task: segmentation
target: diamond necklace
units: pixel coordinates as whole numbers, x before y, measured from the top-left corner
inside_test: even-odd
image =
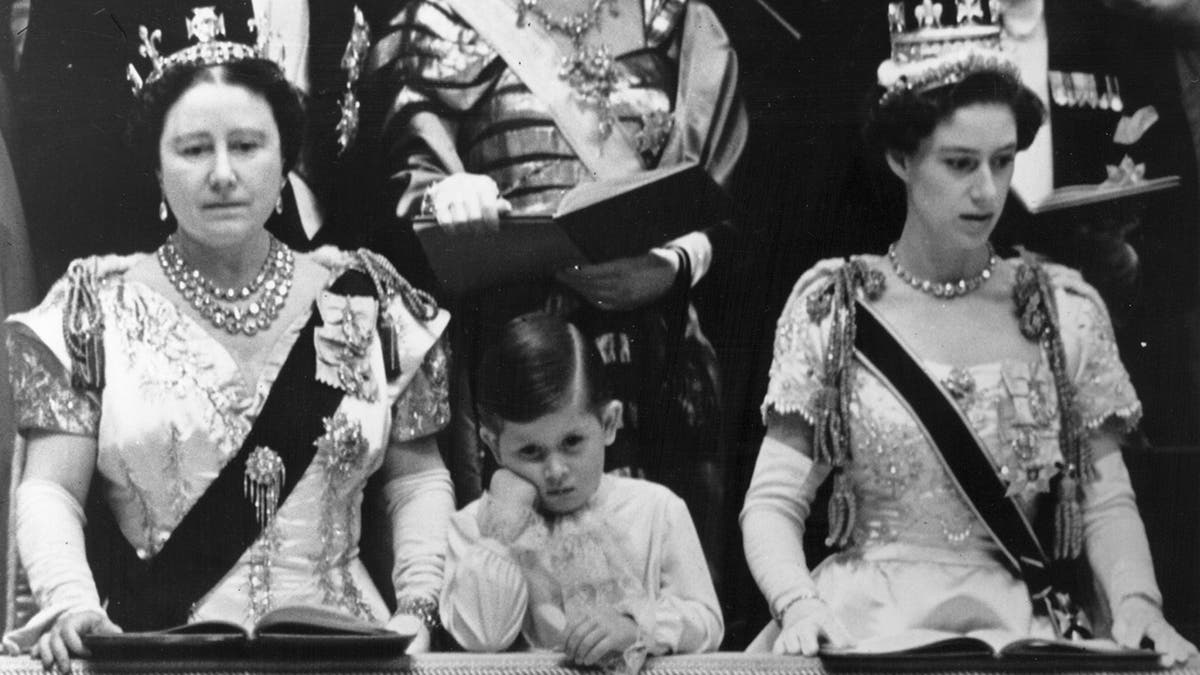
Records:
[[[526,24],[526,16],[530,14],[537,18],[547,31],[566,36],[572,43],[573,51],[570,55],[563,57],[558,76],[570,86],[578,98],[595,108],[600,119],[598,127],[601,137],[607,137],[611,132],[615,122],[611,99],[619,80],[613,57],[607,45],[592,47],[584,43],[584,37],[600,24],[604,8],[608,8],[609,16],[619,16],[615,0],[592,0],[589,8],[570,16],[560,17],[542,8],[539,0],[519,0],[517,7],[517,24],[519,28]]]
[[[268,252],[261,269],[252,282],[240,289],[222,289],[187,262],[180,253],[173,234],[158,250],[157,257],[167,279],[193,307],[214,326],[231,334],[243,334],[251,336],[270,327],[284,305],[291,288],[294,270],[294,256],[291,250],[272,235]]]
[[[902,267],[898,260],[895,241],[889,247],[887,255],[894,271],[900,279],[915,289],[939,298],[952,299],[971,293],[977,289],[990,278],[995,265],[999,260],[991,243],[987,243],[988,258],[985,268],[978,274],[972,277],[961,279],[956,282],[937,282],[918,278]]]

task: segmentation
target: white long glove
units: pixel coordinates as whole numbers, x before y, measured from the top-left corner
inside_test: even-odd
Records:
[[[84,611],[95,611],[103,615],[94,579],[87,562],[84,535],[85,518],[82,506],[66,489],[51,480],[30,479],[21,483],[16,492],[16,538],[21,560],[40,610],[25,626],[4,636],[4,648],[10,654],[26,652],[62,614]]]
[[[416,616],[429,626],[436,623],[438,598],[443,584],[447,535],[450,519],[454,511],[454,494],[449,472],[444,468],[436,468],[392,479],[383,488],[387,509],[392,526],[394,561],[392,577],[398,605],[397,613]]]

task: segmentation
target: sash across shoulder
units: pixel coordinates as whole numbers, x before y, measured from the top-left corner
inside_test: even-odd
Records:
[[[255,505],[242,494],[247,459],[257,447],[266,446],[280,454],[286,471],[277,502],[283,504],[316,455],[315,440],[323,434],[323,420],[337,411],[345,392],[316,381],[314,331],[322,322],[316,307],[284,363],[260,413],[237,454],[226,465],[177,526],[156,556],[143,561],[121,533],[110,508],[101,497],[102,491],[93,487],[88,506],[88,557],[102,598],[107,598],[109,617],[127,631],[155,630],[186,623],[193,605],[219,582],[260,535],[262,528],[255,515]],[[376,296],[376,290],[368,275],[352,269],[341,276],[330,289],[338,294]]]

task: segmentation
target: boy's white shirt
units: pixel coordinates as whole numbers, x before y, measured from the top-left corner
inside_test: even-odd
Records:
[[[693,522],[683,501],[662,486],[640,480],[605,475],[596,494],[581,511],[565,517],[572,527],[552,526],[535,513],[511,545],[481,535],[480,525],[491,502],[486,494],[457,513],[451,523],[445,583],[439,608],[444,626],[466,650],[486,652],[505,650],[522,634],[534,649],[560,649],[568,617],[564,609],[562,581],[531,559],[533,546],[552,548],[566,537],[576,537],[590,529],[596,530],[593,540],[616,544],[605,564],[618,559],[627,562],[609,575],[629,594],[616,608],[637,621],[648,654],[695,653],[717,650],[725,630],[720,608]],[[559,551],[596,551],[568,544]]]

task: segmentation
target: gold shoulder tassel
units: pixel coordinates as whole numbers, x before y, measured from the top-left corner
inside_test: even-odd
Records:
[[[808,298],[807,309],[810,319],[818,322],[832,315],[821,390],[814,393],[813,408],[815,412],[813,443],[814,461],[827,463],[832,467],[834,482],[832,495],[829,502],[829,532],[825,544],[839,548],[848,545],[856,514],[856,503],[851,482],[846,472],[851,459],[850,405],[853,391],[856,300],[860,288],[869,299],[877,298],[883,289],[884,277],[879,271],[870,269],[863,261],[855,259],[848,261],[836,271],[827,286]]]
[[[98,295],[98,283],[95,259],[73,261],[68,271],[68,292],[66,306],[63,317],[63,329],[65,341],[71,363],[71,382],[74,389],[100,391],[104,386],[105,359],[103,343],[104,321]]]
[[[1083,497],[1082,488],[1094,479],[1094,468],[1089,446],[1083,442],[1081,421],[1076,403],[1076,390],[1068,375],[1066,358],[1053,290],[1046,270],[1029,255],[1025,255],[1023,263],[1018,269],[1013,293],[1018,312],[1021,332],[1027,339],[1039,341],[1046,350],[1054,379],[1059,408],[1060,424],[1059,439],[1064,462],[1056,490],[1054,558],[1061,560],[1075,559],[1082,553],[1083,543],[1081,504]]]
[[[409,312],[422,321],[430,321],[438,315],[438,305],[431,295],[412,286],[405,280],[385,257],[366,249],[358,249],[355,253],[355,261],[374,283],[380,308],[377,318],[377,328],[384,360],[385,373],[389,381],[401,375],[399,338],[394,324],[387,315],[386,308],[393,298],[399,295]]]

